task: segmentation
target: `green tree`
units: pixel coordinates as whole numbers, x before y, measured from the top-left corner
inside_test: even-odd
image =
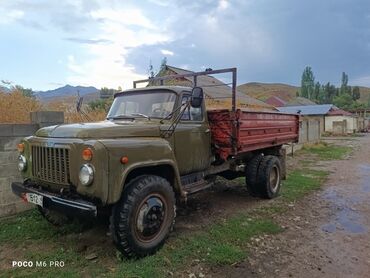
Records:
[[[360,99],[360,88],[358,86],[354,86],[356,87],[353,87],[352,94],[352,98],[354,101],[358,101],[356,100]]]
[[[311,67],[307,66],[304,70],[302,74],[301,83],[301,91],[300,96],[310,99],[313,99],[315,83],[315,78],[312,70]]]
[[[14,90],[16,90],[20,92],[26,97],[34,98],[35,97],[34,95],[34,91],[30,88],[25,88],[19,85],[15,85],[14,88]]]
[[[353,108],[354,104],[354,102],[349,94],[343,93],[345,94],[341,94],[335,97],[334,98],[333,103],[338,107],[342,109],[348,110],[349,109]]]
[[[89,109],[95,111],[103,110],[107,113],[113,101],[113,98],[108,98],[106,99],[99,99],[89,102],[88,105]]]
[[[333,103],[334,98],[338,95],[338,91],[336,87],[329,82],[324,86],[323,87],[323,94],[324,102],[322,103]]]
[[[342,72],[341,85],[340,89],[339,90],[339,94],[347,94],[351,95],[352,94],[352,90],[351,86],[348,86],[348,75],[344,72]]]
[[[327,97],[325,91],[325,86],[323,85],[321,85],[319,90],[318,101],[319,104],[323,104],[328,103]]]
[[[101,99],[105,99],[112,98],[114,94],[118,92],[118,90],[112,89],[106,88],[108,87],[104,87],[100,89],[100,97]]]
[[[313,100],[314,100],[318,102],[319,100],[319,98],[321,86],[319,82],[316,82],[314,89]]]

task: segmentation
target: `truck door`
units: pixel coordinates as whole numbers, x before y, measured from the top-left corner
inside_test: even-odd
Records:
[[[211,147],[210,148],[211,138],[210,131],[204,104],[198,108],[189,107],[184,113],[175,131],[175,153],[181,176],[182,175],[207,169],[210,165]],[[190,100],[191,95],[187,93],[182,95],[181,103],[184,103]]]

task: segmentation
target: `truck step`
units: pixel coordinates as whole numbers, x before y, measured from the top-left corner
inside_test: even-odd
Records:
[[[203,179],[193,183],[185,185],[184,188],[187,193],[188,194],[192,194],[205,189],[213,185],[214,184],[213,182],[209,182]]]

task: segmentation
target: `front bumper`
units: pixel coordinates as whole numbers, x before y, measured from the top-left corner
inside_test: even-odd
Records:
[[[34,193],[43,196],[43,207],[48,209],[57,211],[62,213],[68,215],[84,218],[85,217],[97,217],[97,207],[92,203],[84,200],[78,199],[69,199],[62,197],[62,196],[24,185],[23,183],[17,182],[12,182],[11,186],[14,194],[25,200],[25,193]]]

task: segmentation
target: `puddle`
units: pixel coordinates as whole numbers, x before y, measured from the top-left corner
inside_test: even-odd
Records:
[[[368,228],[363,225],[363,218],[360,212],[355,209],[355,205],[359,205],[363,202],[367,201],[369,198],[366,193],[370,193],[370,164],[361,164],[359,167],[359,172],[361,179],[359,190],[353,189],[353,191],[342,194],[338,193],[335,187],[330,187],[322,193],[323,198],[331,202],[333,207],[337,209],[336,213],[329,222],[321,226],[321,230],[328,233],[333,233],[337,231],[343,231],[348,233],[359,234],[367,232]],[[352,194],[349,197],[348,194]]]

